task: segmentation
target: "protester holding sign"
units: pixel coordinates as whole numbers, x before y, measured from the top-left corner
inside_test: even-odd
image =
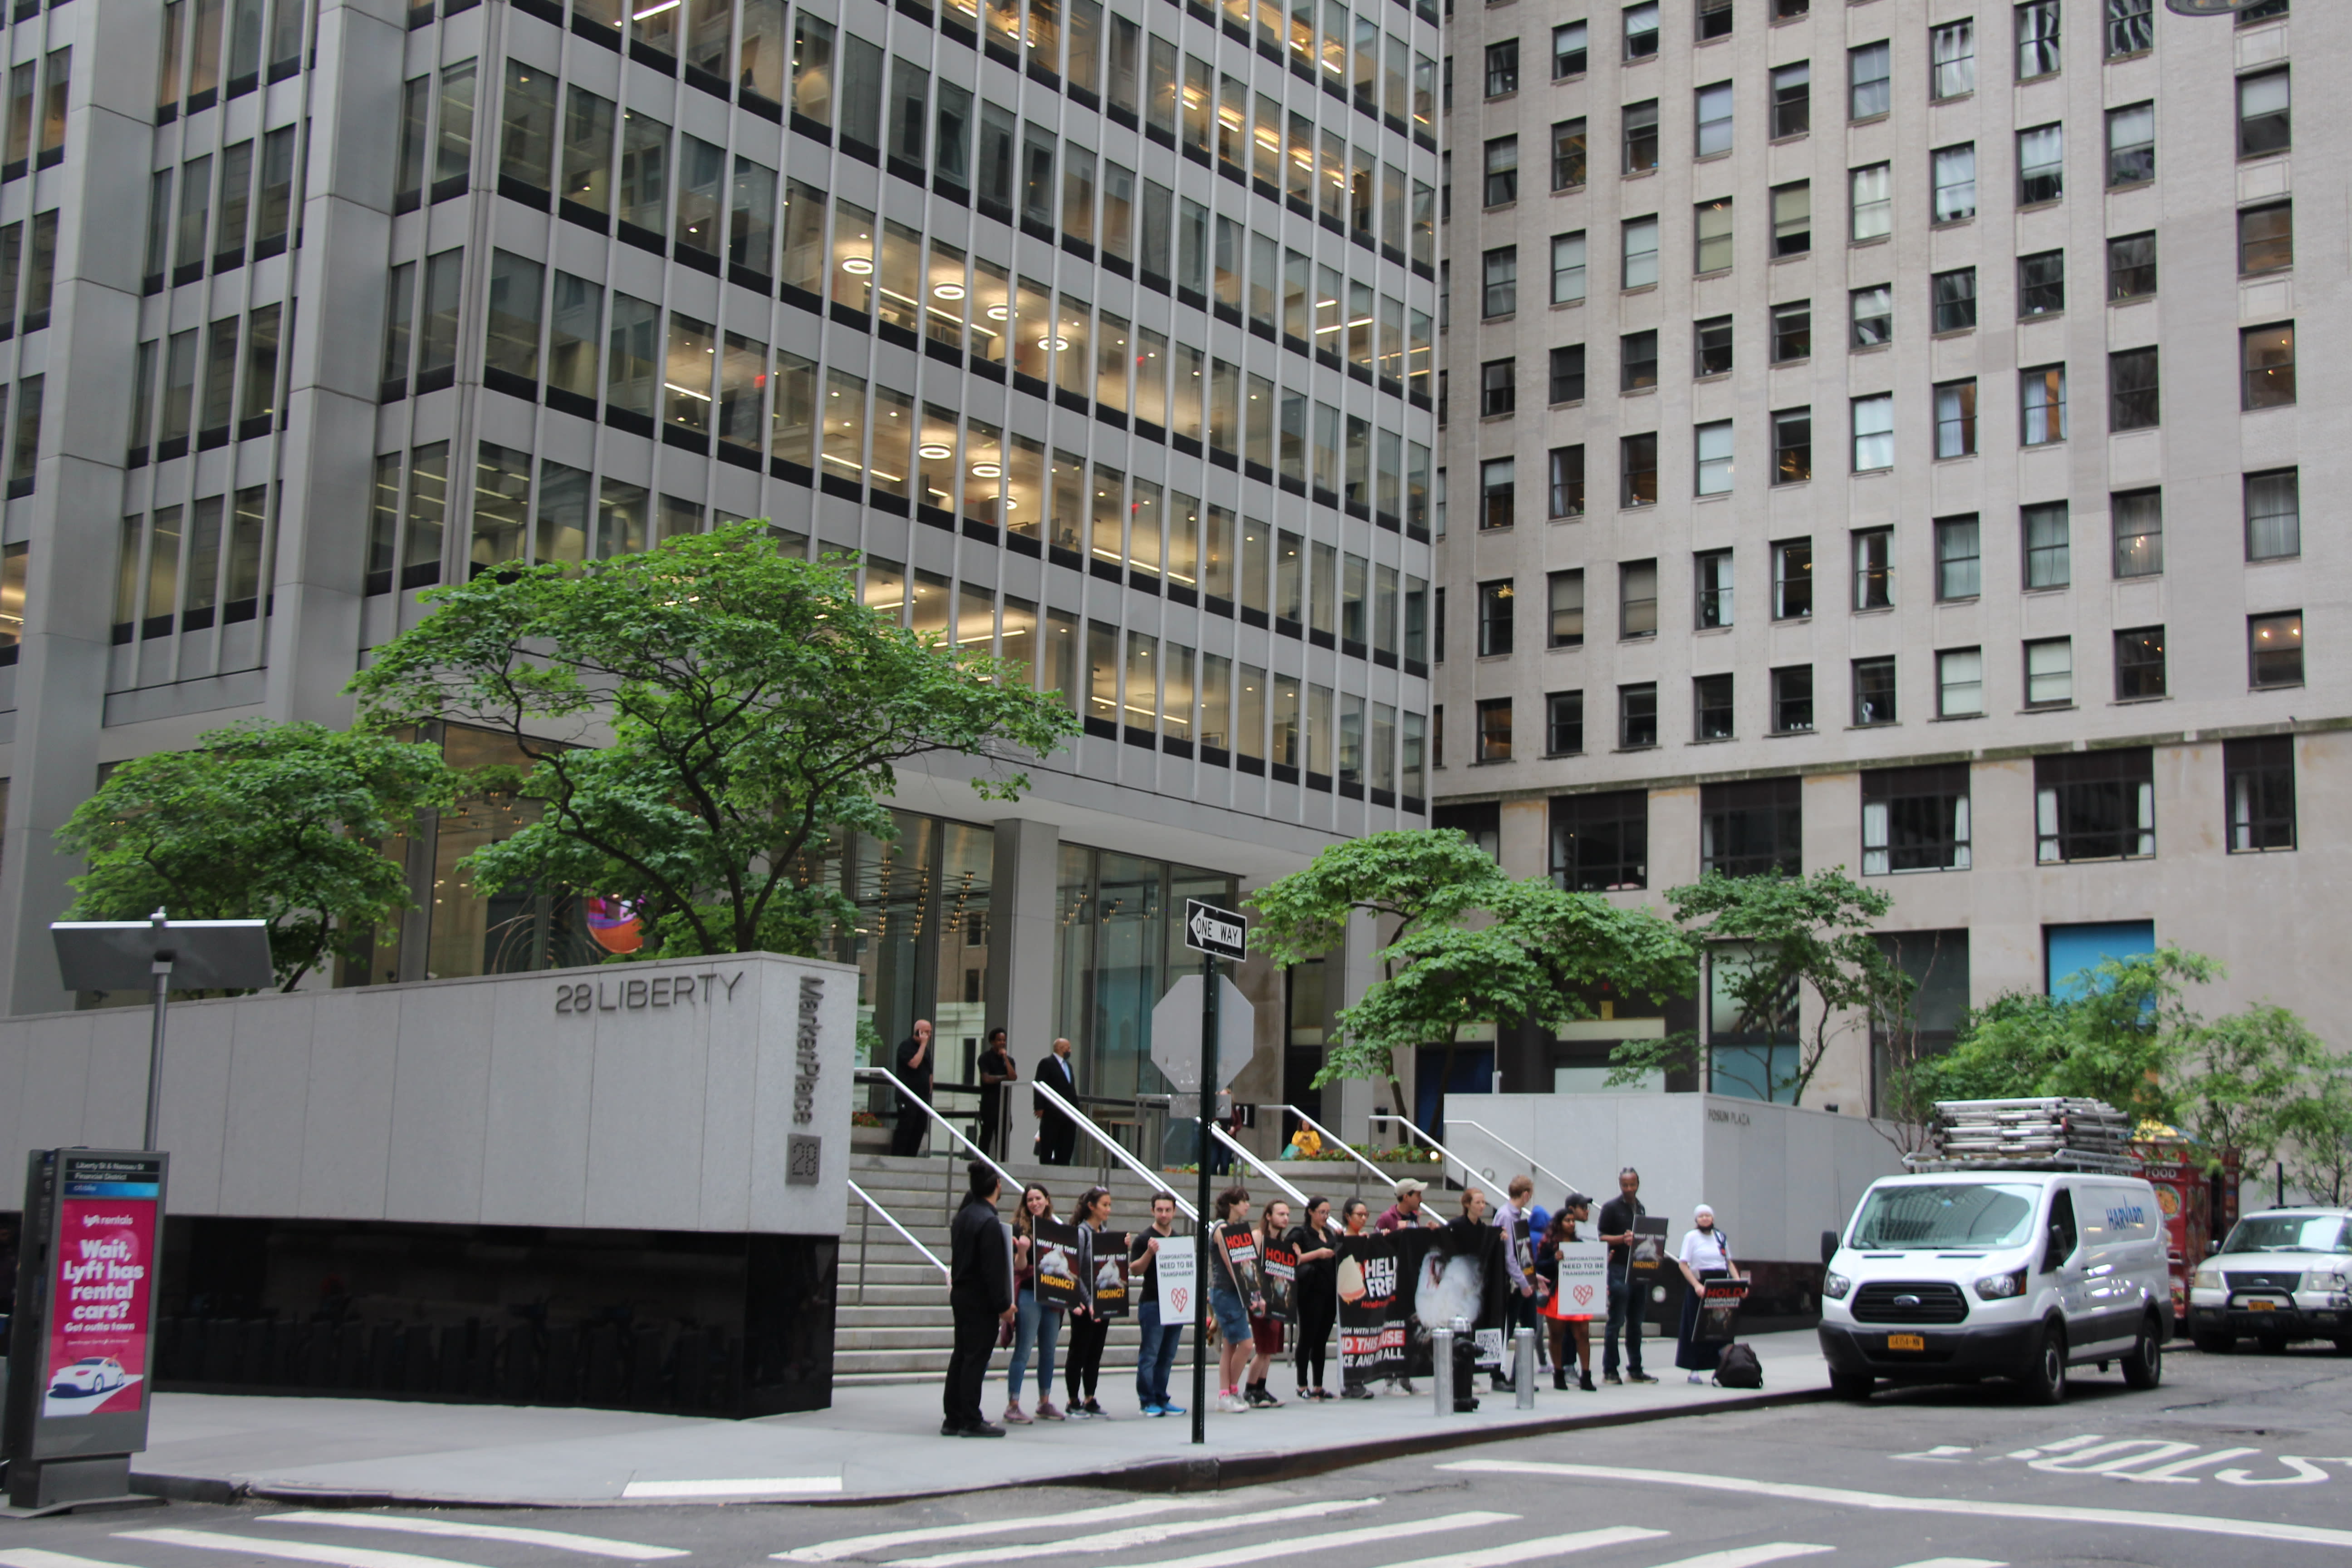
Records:
[[[1597,1220],[1601,1240],[1607,1247],[1607,1320],[1604,1340],[1603,1381],[1620,1384],[1618,1342],[1621,1328],[1625,1332],[1628,1377],[1635,1384],[1656,1382],[1643,1373],[1642,1364],[1642,1324],[1645,1282],[1631,1270],[1636,1227],[1645,1212],[1638,1197],[1640,1174],[1629,1165],[1620,1172],[1621,1194],[1603,1205]]]
[[[1288,1205],[1278,1199],[1269,1201],[1257,1231],[1262,1307],[1253,1307],[1251,1323],[1255,1352],[1244,1393],[1244,1402],[1255,1408],[1276,1408],[1282,1404],[1265,1386],[1273,1357],[1283,1352],[1285,1323],[1295,1309],[1295,1254],[1289,1246],[1290,1215]]]
[[[1003,1418],[1007,1425],[1029,1425],[1033,1418],[1021,1408],[1021,1393],[1034,1349],[1036,1359],[1039,1394],[1036,1419],[1059,1421],[1065,1416],[1050,1401],[1056,1349],[1065,1316],[1060,1307],[1040,1303],[1036,1287],[1036,1226],[1054,1223],[1053,1203],[1044,1186],[1033,1184],[1024,1187],[1020,1207],[1013,1225],[1017,1308],[1008,1375],[1008,1403]]]
[[[1590,1324],[1596,1306],[1605,1310],[1607,1290],[1605,1249],[1598,1240],[1585,1238],[1580,1226],[1589,1215],[1589,1200],[1580,1194],[1569,1194],[1545,1235],[1538,1255],[1538,1278],[1549,1287],[1540,1314],[1548,1326],[1556,1390],[1567,1390],[1568,1342],[1572,1338],[1580,1371],[1580,1389],[1593,1393]]]
[[[1097,1186],[1088,1188],[1078,1202],[1076,1216],[1076,1278],[1081,1284],[1082,1299],[1071,1312],[1071,1344],[1065,1364],[1065,1384],[1068,1414],[1072,1419],[1101,1417],[1104,1414],[1095,1395],[1108,1329],[1108,1321],[1099,1310],[1096,1283],[1096,1258],[1110,1209],[1111,1196],[1107,1188]]]
[[[1540,1232],[1532,1232],[1530,1205],[1535,1185],[1530,1176],[1516,1174],[1507,1184],[1506,1204],[1495,1213],[1495,1225],[1502,1234],[1506,1269],[1509,1288],[1505,1297],[1503,1330],[1507,1344],[1517,1327],[1534,1327],[1538,1310],[1534,1242]],[[1498,1365],[1493,1384],[1497,1393],[1505,1387],[1504,1370]]]
[[[1255,1233],[1248,1223],[1252,1198],[1245,1189],[1233,1186],[1218,1195],[1214,1205],[1216,1254],[1211,1264],[1210,1303],[1221,1341],[1219,1411],[1240,1414],[1254,1407],[1242,1398],[1242,1375],[1255,1350],[1251,1316],[1264,1310]]]
[[[1369,1384],[1373,1370],[1384,1361],[1381,1345],[1384,1309],[1396,1294],[1393,1254],[1386,1260],[1384,1279],[1370,1257],[1372,1236],[1368,1206],[1361,1198],[1349,1198],[1342,1207],[1342,1234],[1336,1243],[1333,1292],[1337,1306],[1343,1398],[1351,1400],[1373,1398]]]
[[[1689,1372],[1688,1383],[1698,1384],[1719,1365],[1724,1342],[1705,1338],[1698,1331],[1706,1280],[1742,1278],[1728,1252],[1727,1237],[1717,1226],[1713,1208],[1702,1203],[1694,1213],[1694,1227],[1683,1237],[1676,1260],[1687,1287],[1684,1300],[1675,1365]]]
[[[1196,1284],[1191,1237],[1173,1235],[1177,1206],[1173,1194],[1163,1192],[1152,1195],[1150,1228],[1133,1237],[1129,1250],[1140,1337],[1137,1370],[1137,1391],[1142,1414],[1156,1416],[1184,1414],[1184,1408],[1171,1404],[1169,1384]],[[1168,1253],[1167,1265],[1172,1291],[1163,1292],[1161,1275],[1162,1253]],[[1163,1310],[1163,1293],[1173,1296]]]
[[[1310,1195],[1304,1224],[1289,1238],[1297,1267],[1297,1359],[1299,1398],[1313,1401],[1328,1401],[1334,1397],[1324,1386],[1326,1347],[1337,1317],[1336,1248],[1328,1229],[1330,1206],[1327,1198]]]

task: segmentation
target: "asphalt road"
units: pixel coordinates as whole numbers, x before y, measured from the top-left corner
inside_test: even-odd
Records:
[[[2352,1568],[2352,1359],[2314,1350],[2280,1356],[2173,1354],[2158,1390],[2127,1393],[2117,1375],[2082,1374],[2067,1405],[2032,1407],[2001,1387],[1885,1393],[1866,1406],[1822,1404],[1494,1444],[1270,1486],[1213,1493],[1140,1496],[1088,1489],[1025,1489],[887,1507],[672,1507],[515,1511],[303,1511],[271,1503],[226,1508],[190,1505],[0,1525],[0,1568],[215,1568],[289,1562],[334,1568],[594,1568],[600,1563],[675,1561],[679,1568],[752,1568],[776,1560],[878,1568],[989,1568],[1053,1561],[1058,1568],[1238,1568],[1261,1562],[1314,1568],[1490,1568],[1564,1563],[1588,1568],[1745,1568],[1811,1559],[1822,1568],[2057,1568],[2127,1563],[2155,1568]]]

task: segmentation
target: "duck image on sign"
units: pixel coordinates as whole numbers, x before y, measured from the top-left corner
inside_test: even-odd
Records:
[[[593,940],[606,952],[615,954],[634,953],[643,948],[644,935],[639,912],[633,901],[612,897],[592,896],[585,900],[586,922]]]

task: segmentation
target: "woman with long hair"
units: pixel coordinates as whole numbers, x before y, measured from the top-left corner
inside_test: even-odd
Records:
[[[1538,1310],[1548,1331],[1556,1391],[1568,1389],[1566,1347],[1572,1336],[1580,1373],[1580,1389],[1588,1392],[1595,1391],[1591,1376],[1591,1323],[1593,1314],[1576,1310],[1576,1303],[1566,1300],[1557,1289],[1559,1250],[1562,1244],[1582,1241],[1578,1223],[1589,1215],[1590,1200],[1580,1194],[1571,1193],[1564,1199],[1561,1209],[1554,1215],[1537,1251],[1538,1289],[1544,1300]]]
[[[1264,1311],[1263,1297],[1254,1283],[1242,1280],[1222,1232],[1228,1227],[1247,1225],[1252,1200],[1247,1190],[1235,1185],[1219,1194],[1213,1207],[1219,1234],[1213,1237],[1214,1255],[1210,1272],[1210,1306],[1220,1337],[1220,1389],[1218,1409],[1224,1413],[1243,1413],[1254,1408],[1241,1397],[1242,1376],[1255,1350],[1250,1314]]]
[[[1071,1342],[1065,1364],[1065,1384],[1068,1415],[1072,1418],[1101,1418],[1105,1415],[1095,1395],[1109,1324],[1092,1305],[1098,1236],[1105,1230],[1111,1205],[1111,1194],[1106,1187],[1093,1185],[1083,1194],[1074,1214],[1081,1242],[1077,1273],[1084,1301],[1071,1313]]]
[[[1368,1205],[1360,1197],[1350,1197],[1341,1207],[1342,1235],[1351,1237],[1360,1237],[1370,1234],[1370,1217]],[[1345,1359],[1344,1340],[1341,1356],[1341,1398],[1352,1400],[1370,1399],[1374,1396],[1363,1377],[1360,1369],[1349,1366]],[[1335,1317],[1337,1300],[1337,1271],[1335,1268],[1334,1278]]]
[[[1309,1195],[1304,1221],[1292,1237],[1297,1254],[1297,1295],[1298,1317],[1297,1355],[1298,1396],[1305,1401],[1328,1401],[1334,1397],[1324,1386],[1327,1347],[1339,1306],[1336,1289],[1336,1249],[1328,1227],[1330,1204],[1327,1197]]]
[[[1282,1403],[1265,1386],[1273,1358],[1284,1351],[1285,1326],[1283,1320],[1273,1315],[1263,1304],[1253,1304],[1250,1314],[1254,1353],[1244,1392],[1244,1402],[1255,1408],[1277,1408]],[[1268,1201],[1255,1231],[1260,1266],[1263,1270],[1268,1243],[1286,1237],[1292,1227],[1289,1205],[1279,1198]]]
[[[1065,1416],[1050,1401],[1056,1345],[1061,1332],[1063,1313],[1059,1307],[1041,1306],[1035,1293],[1035,1222],[1055,1220],[1052,1200],[1041,1184],[1025,1185],[1013,1227],[1015,1259],[1016,1317],[1008,1376],[1008,1403],[1003,1421],[1010,1425],[1030,1425],[1033,1418],[1023,1411],[1020,1402],[1023,1382],[1034,1349],[1037,1356],[1038,1419],[1061,1421]]]

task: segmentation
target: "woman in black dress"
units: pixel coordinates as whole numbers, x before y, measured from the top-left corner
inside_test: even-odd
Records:
[[[1334,1397],[1324,1386],[1328,1343],[1337,1316],[1336,1249],[1328,1229],[1329,1200],[1320,1196],[1309,1196],[1304,1222],[1293,1234],[1297,1253],[1297,1289],[1298,1319],[1297,1356],[1299,1398],[1324,1402]]]

